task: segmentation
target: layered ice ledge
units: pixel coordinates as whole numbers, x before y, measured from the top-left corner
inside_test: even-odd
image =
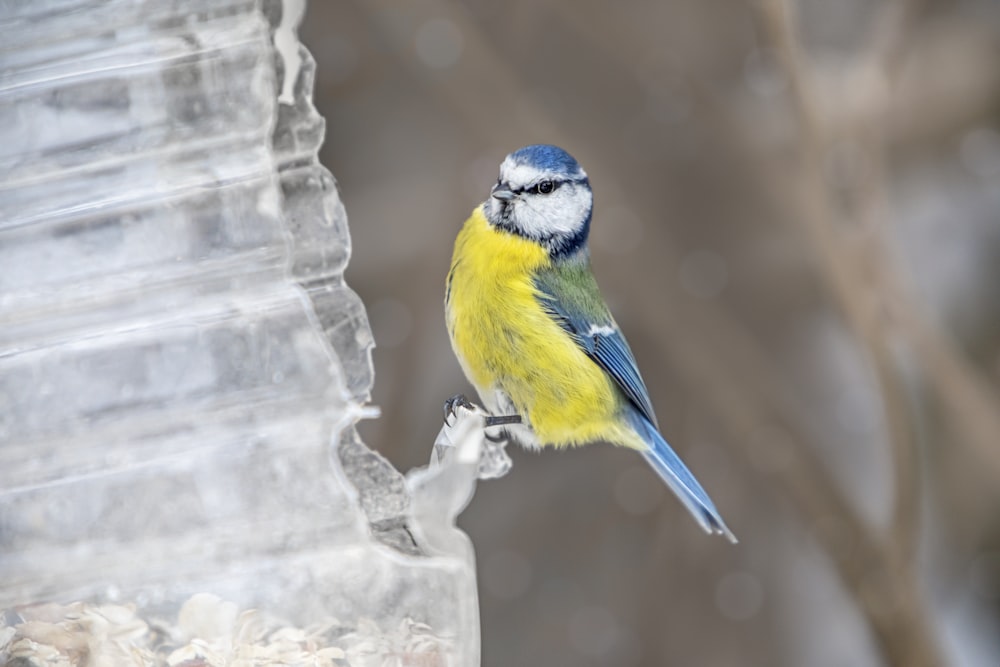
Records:
[[[78,633],[93,647],[107,638],[110,663],[233,662],[264,651],[311,651],[330,664],[431,658],[440,665],[478,665],[478,614],[472,548],[452,522],[474,491],[477,468],[468,455],[447,457],[406,481],[352,433],[371,388],[371,336],[362,304],[341,278],[350,253],[347,220],[332,177],[316,160],[324,125],[311,103],[314,61],[293,36],[302,3],[201,0],[196,2],[35,0],[2,4],[0,59],[0,438],[0,609],[0,657],[82,658],[45,638]]]

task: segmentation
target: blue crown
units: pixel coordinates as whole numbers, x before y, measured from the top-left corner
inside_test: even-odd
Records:
[[[510,158],[517,164],[526,164],[541,170],[559,173],[571,178],[579,177],[583,171],[580,165],[568,152],[554,145],[537,144],[523,147],[511,154]]]

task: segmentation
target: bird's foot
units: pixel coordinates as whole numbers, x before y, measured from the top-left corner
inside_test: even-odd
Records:
[[[463,394],[456,394],[445,401],[443,409],[444,415],[444,424],[450,424],[451,418],[455,416],[456,409],[460,407],[472,411],[477,407]],[[484,417],[484,425],[487,429],[491,427],[523,423],[520,415],[512,414],[514,415],[488,415]]]
[[[455,416],[456,409],[460,407],[472,411],[475,407],[464,394],[456,394],[445,401],[443,409],[444,413],[444,423],[449,426],[451,418]]]

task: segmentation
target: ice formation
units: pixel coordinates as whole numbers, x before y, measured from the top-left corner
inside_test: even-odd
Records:
[[[473,548],[453,522],[475,489],[483,440],[480,416],[464,411],[446,432],[430,466],[405,478],[359,440],[353,430],[372,386],[371,337],[363,305],[342,279],[350,251],[347,221],[333,178],[316,160],[325,125],[311,103],[314,62],[293,34],[305,0],[105,0],[24,0],[3,3],[0,13],[4,66],[0,78],[0,450],[0,664],[199,665],[248,664],[382,665],[476,665],[480,657]]]

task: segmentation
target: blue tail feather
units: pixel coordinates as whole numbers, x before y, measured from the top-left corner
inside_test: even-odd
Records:
[[[648,444],[648,449],[642,452],[644,457],[677,496],[707,533],[724,535],[731,543],[736,543],[737,539],[727,526],[707,494],[685,465],[653,425],[642,415],[635,413],[632,419],[637,431]]]

